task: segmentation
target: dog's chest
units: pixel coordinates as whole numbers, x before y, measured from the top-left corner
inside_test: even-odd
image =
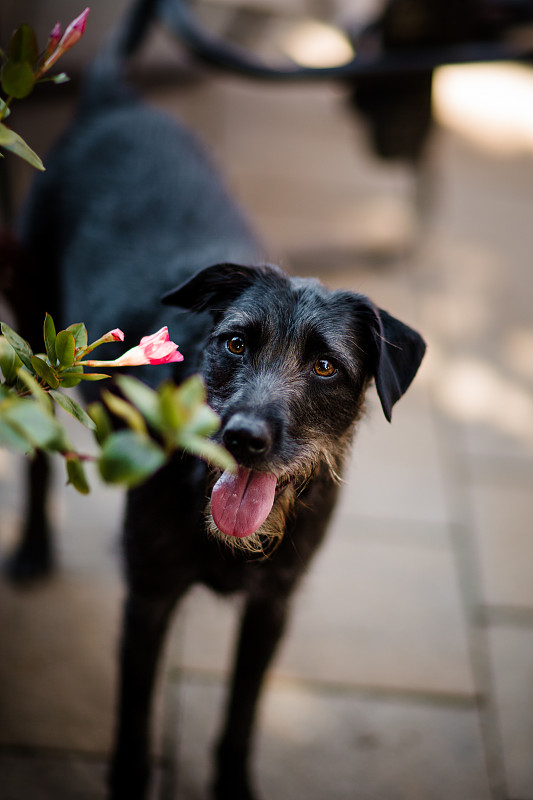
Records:
[[[265,566],[260,557],[256,557],[241,553],[232,551],[213,539],[209,539],[209,552],[204,555],[200,581],[218,594],[227,595],[248,590],[259,581]],[[270,569],[274,568],[271,563]]]

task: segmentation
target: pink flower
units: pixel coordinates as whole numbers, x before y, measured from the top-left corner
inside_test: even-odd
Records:
[[[137,347],[127,352],[140,351],[146,360],[142,363],[159,364],[183,361],[183,356],[178,350],[178,346],[169,340],[168,328],[165,326],[156,333],[150,336],[143,337]]]
[[[55,25],[50,34],[48,44],[45,52],[43,61],[35,74],[36,79],[40,77],[52,67],[61,55],[77,43],[84,33],[87,19],[90,9],[86,8],[81,14],[68,25],[62,36],[59,22]]]
[[[118,358],[112,361],[96,361],[90,360],[81,362],[85,365],[95,367],[112,367],[135,366],[150,364],[163,364],[183,361],[183,356],[178,350],[178,345],[169,340],[168,328],[165,326],[156,333],[150,336],[143,337],[138,345],[132,348]],[[114,329],[120,333],[119,329]]]

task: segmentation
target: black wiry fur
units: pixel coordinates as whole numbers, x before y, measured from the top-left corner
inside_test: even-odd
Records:
[[[128,588],[121,651],[121,678],[116,743],[111,774],[113,800],[144,799],[149,775],[149,716],[154,676],[165,631],[176,604],[193,583],[200,581],[221,593],[243,591],[247,597],[226,720],[219,743],[213,792],[216,800],[253,800],[247,765],[257,699],[266,670],[284,629],[290,596],[324,535],[338,491],[338,480],[369,381],[375,380],[386,417],[411,381],[425,352],[420,335],[374,306],[365,296],[325,289],[318,281],[291,278],[276,268],[262,265],[261,249],[194,138],[173,121],[144,105],[117,80],[121,57],[142,34],[131,22],[93,67],[77,118],[48,161],[46,174],[37,180],[22,227],[23,240],[45,278],[37,304],[57,314],[64,325],[83,319],[93,338],[118,326],[125,331],[128,345],[165,324],[187,359],[171,373],[176,380],[199,369],[207,382],[210,402],[223,419],[219,439],[227,444],[244,467],[277,475],[278,487],[272,513],[245,548],[232,546],[238,541],[217,531],[209,512],[209,496],[214,477],[201,461],[180,455],[129,496],[124,525],[124,549]],[[39,461],[29,515],[28,534],[19,554],[18,570],[35,570],[47,535],[42,467]],[[61,290],[61,309],[54,309],[45,293],[54,275]],[[151,366],[142,377],[156,384],[171,371]],[[143,2],[130,19],[144,26],[151,2]],[[315,363],[326,360],[335,366],[332,376],[317,375]],[[237,335],[243,342],[242,352],[232,354],[227,343]]]

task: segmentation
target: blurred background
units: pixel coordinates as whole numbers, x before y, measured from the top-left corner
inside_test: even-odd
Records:
[[[186,121],[209,146],[230,187],[263,236],[272,260],[291,272],[320,277],[327,285],[364,292],[383,308],[423,332],[429,351],[419,375],[387,425],[372,390],[331,532],[295,602],[293,623],[271,676],[261,712],[256,769],[264,797],[282,800],[533,800],[533,221],[533,70],[526,63],[504,57],[531,51],[533,3],[516,0],[452,2],[429,0],[212,0],[191,5],[205,29],[271,64],[321,66],[345,64],[356,54],[375,66],[363,79],[280,82],[254,79],[207,66],[161,29],[155,30],[132,72],[149,101]],[[0,800],[102,800],[113,715],[115,653],[122,589],[118,544],[121,494],[97,485],[86,499],[65,486],[59,468],[54,504],[57,571],[48,581],[20,589],[0,577]],[[171,634],[158,694],[155,798],[207,799],[209,752],[221,714],[240,600],[220,601],[199,588],[187,599]],[[37,88],[29,99],[15,105],[9,122],[43,158],[72,115],[81,72],[128,3],[93,0],[85,36],[59,65],[73,77],[69,85]],[[3,0],[0,15],[0,45],[21,21],[33,24],[42,43],[57,20],[65,24],[84,9],[70,0]],[[5,559],[16,542],[23,508],[22,461],[0,451],[0,556]],[[20,207],[33,175],[31,168],[9,154],[1,164],[5,225]],[[467,58],[477,51],[489,61],[438,65],[439,57]],[[400,71],[377,69],[390,56],[401,59]]]

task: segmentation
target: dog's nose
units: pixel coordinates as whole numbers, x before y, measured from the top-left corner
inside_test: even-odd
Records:
[[[264,420],[242,414],[236,414],[229,421],[223,433],[223,442],[226,447],[239,462],[257,458],[266,455],[272,446],[272,439],[268,424]]]

